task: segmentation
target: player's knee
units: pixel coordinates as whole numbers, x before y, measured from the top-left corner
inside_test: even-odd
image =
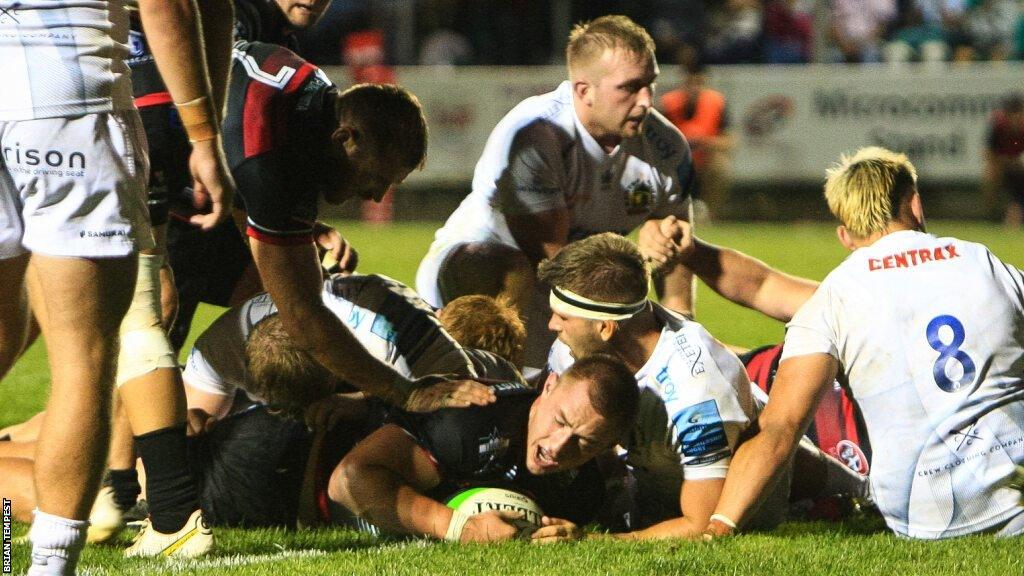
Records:
[[[358,474],[360,466],[357,461],[350,457],[346,456],[333,471],[328,484],[327,494],[330,500],[341,504],[347,508],[354,514],[358,516],[361,511],[358,506],[357,500],[353,497],[351,489],[351,479]]]
[[[142,253],[139,259],[139,268],[136,288],[132,302],[121,323],[120,346],[115,383],[119,386],[132,379],[161,368],[173,368],[177,366],[173,350],[166,334],[161,325],[160,289],[159,272],[162,262],[162,257]]]

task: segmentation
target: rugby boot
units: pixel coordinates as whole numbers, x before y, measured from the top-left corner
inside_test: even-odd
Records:
[[[140,531],[132,545],[124,552],[127,557],[153,557],[157,556],[194,557],[205,555],[214,548],[215,542],[213,532],[204,520],[201,510],[196,510],[189,518],[185,525],[177,532],[170,534],[161,533],[154,530],[148,519],[144,522]]]

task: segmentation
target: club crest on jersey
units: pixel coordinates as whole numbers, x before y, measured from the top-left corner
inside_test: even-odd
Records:
[[[629,184],[626,188],[626,202],[627,212],[630,214],[644,213],[649,211],[653,201],[653,187],[641,178]]]
[[[137,58],[143,56],[145,53],[145,44],[142,33],[131,29],[129,32],[128,44],[131,58]]]
[[[868,460],[857,444],[849,440],[843,439],[838,442],[835,446],[833,455],[852,470],[862,474],[868,474],[869,468]]]

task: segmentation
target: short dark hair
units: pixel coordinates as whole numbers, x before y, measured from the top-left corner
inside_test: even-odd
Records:
[[[404,88],[395,85],[363,83],[352,86],[339,94],[336,108],[339,123],[350,122],[366,136],[376,157],[392,156],[407,168],[421,167],[425,161],[427,146],[427,126],[421,105],[416,96]]]
[[[649,288],[649,275],[637,246],[629,240],[617,234],[608,232],[592,236],[569,244],[561,249],[553,258],[542,261],[538,268],[538,278],[550,287],[558,286],[590,299],[615,303],[632,303],[646,298]]]
[[[578,360],[562,374],[562,378],[568,378],[589,384],[589,399],[595,410],[618,431],[624,432],[632,428],[636,420],[639,408],[640,391],[635,376],[621,360],[609,354],[595,353]]]
[[[245,356],[247,372],[247,391],[260,398],[270,407],[282,411],[285,415],[301,418],[308,406],[333,392],[340,381],[306,351],[295,346],[293,341],[286,331],[277,313],[258,322],[251,332],[245,346]]]

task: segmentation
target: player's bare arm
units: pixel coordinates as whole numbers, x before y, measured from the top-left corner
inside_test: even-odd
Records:
[[[536,265],[543,259],[552,257],[564,246],[568,243],[568,239],[570,224],[570,213],[565,207],[552,210],[530,214],[507,217],[507,222],[513,238],[532,264]]]
[[[254,259],[264,285],[278,309],[285,328],[298,347],[308,350],[322,365],[340,378],[362,390],[394,405],[413,411],[429,411],[444,407],[460,407],[488,404],[494,400],[493,390],[479,383],[471,381],[454,381],[420,387],[371,355],[335,315],[326,308],[321,297],[321,271],[313,243],[294,246],[276,245],[253,239],[250,243]]]
[[[198,198],[209,198],[211,213],[193,216],[192,222],[208,230],[227,217],[233,199],[235,187],[226,163],[219,133],[222,111],[217,109],[217,93],[222,104],[227,77],[214,79],[218,87],[211,87],[210,71],[205,58],[199,17],[194,4],[188,0],[139,0],[140,17],[147,32],[147,40],[155,58],[162,77],[177,106],[191,143],[190,169],[195,182],[194,190]],[[231,18],[232,10],[211,10],[211,18]],[[230,33],[230,28],[215,24],[210,30],[221,30],[221,34]],[[217,63],[221,73],[228,68],[221,63]],[[224,43],[218,38],[215,45],[220,46]]]
[[[695,539],[701,536],[713,512],[725,485],[725,479],[704,479],[702,480],[688,480],[683,482],[680,492],[680,508],[683,514],[681,517],[670,519],[651,526],[643,530],[616,535],[620,539],[663,539],[668,538]]]
[[[797,311],[814,293],[818,285],[815,281],[790,275],[771,267],[762,261],[736,250],[708,243],[695,236],[689,223],[678,220],[673,240],[678,258],[661,269],[680,267],[688,269],[719,295],[733,302],[760,312],[781,321],[789,321]]]
[[[343,460],[332,476],[328,492],[331,498],[342,503],[358,516],[387,531],[420,534],[442,539],[465,542],[484,542],[513,539],[518,533],[518,529],[507,521],[516,517],[492,512],[470,517],[461,527],[451,527],[454,511],[443,504],[422,494],[441,483],[441,478],[429,455],[402,429],[393,425],[387,425],[372,434],[353,449]]]
[[[759,418],[759,432],[740,446],[731,462],[721,497],[714,511],[718,517],[709,523],[705,533],[713,537],[729,533],[737,526],[741,526],[765,495],[787,460],[791,457],[810,421],[821,394],[834,381],[838,367],[836,360],[827,354],[810,354],[791,358],[782,361],[766,407]]]

